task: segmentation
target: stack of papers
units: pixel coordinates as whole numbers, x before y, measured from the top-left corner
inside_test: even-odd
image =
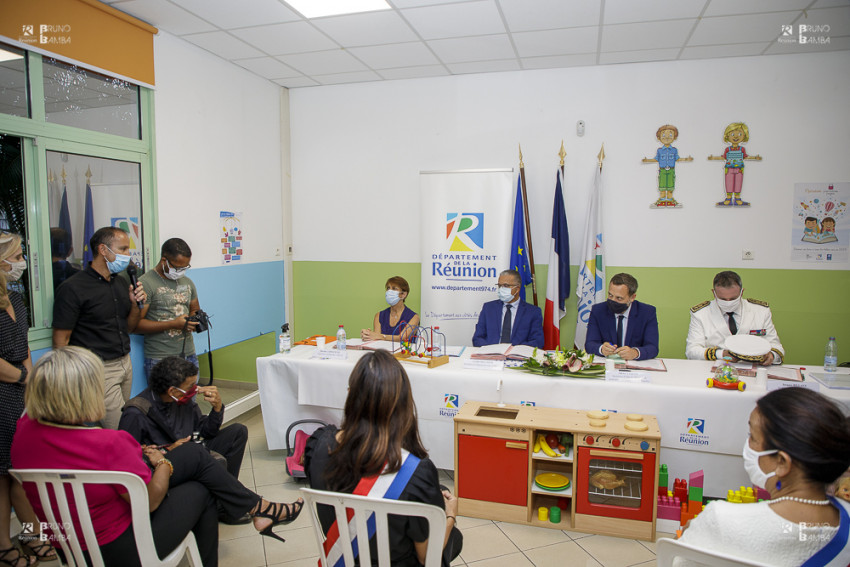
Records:
[[[489,345],[479,347],[471,356],[472,359],[481,360],[524,360],[532,356],[536,347],[525,345],[512,345],[505,343]]]
[[[635,360],[625,361],[621,366],[620,362],[616,365],[618,369],[622,367],[623,368],[635,370],[644,370],[665,372],[667,371],[666,366],[662,359],[654,358],[656,359],[639,360],[641,361]]]
[[[792,381],[803,382],[803,377],[798,367],[796,368],[778,366],[772,367],[767,370],[767,378],[770,379]]]

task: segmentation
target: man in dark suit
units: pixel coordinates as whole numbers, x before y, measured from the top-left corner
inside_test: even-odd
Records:
[[[542,326],[542,317],[540,309],[519,299],[521,280],[520,274],[514,270],[505,270],[499,275],[497,291],[500,299],[485,303],[481,310],[472,340],[474,347],[500,343],[521,344],[542,348],[544,343],[544,336]]]
[[[606,356],[616,354],[626,360],[641,360],[655,358],[658,354],[659,333],[655,307],[636,301],[637,280],[628,273],[621,273],[612,277],[609,284],[607,302],[593,305],[589,320],[585,348],[588,353]]]

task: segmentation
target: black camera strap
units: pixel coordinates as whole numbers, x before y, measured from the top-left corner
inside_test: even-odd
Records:
[[[209,386],[213,384],[214,377],[213,360],[212,356],[210,331],[211,325],[209,325],[206,331],[208,339],[208,349],[207,353],[210,372],[209,382],[204,386]],[[186,358],[186,342],[191,331],[188,330],[188,320],[187,320],[183,330],[183,344],[181,352],[181,358]]]

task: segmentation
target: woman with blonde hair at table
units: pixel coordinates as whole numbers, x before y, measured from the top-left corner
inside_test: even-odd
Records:
[[[402,276],[395,276],[388,279],[385,285],[385,301],[391,306],[375,314],[372,329],[362,329],[360,338],[365,341],[370,340],[381,340],[392,341],[407,340],[421,321],[419,315],[405,305],[405,300],[411,290],[407,281]]]
[[[445,509],[447,518],[445,534],[429,534],[427,520],[415,517],[389,516],[389,535],[391,562],[394,567],[417,567],[425,562],[425,554],[429,537],[443,538],[442,564],[447,567],[461,551],[463,537],[456,527],[457,501],[446,488],[439,484],[437,468],[428,457],[419,437],[416,409],[408,377],[402,365],[387,351],[378,350],[366,353],[356,364],[349,378],[349,392],[345,405],[341,429],[331,425],[318,429],[308,440],[305,456],[305,471],[312,488],[347,493],[363,494],[365,487],[379,477],[403,487],[395,499],[429,504]],[[318,514],[324,532],[328,533],[334,519],[333,510],[319,505]],[[374,537],[371,542],[373,559],[377,562],[376,541]]]
[[[16,291],[7,289],[8,284],[16,282],[22,277],[27,265],[24,258],[19,235],[3,232],[0,236],[0,565],[9,565],[13,567],[24,567],[35,564],[40,560],[54,561],[57,556],[50,543],[39,541],[40,524],[20,484],[7,473],[11,465],[10,451],[18,419],[23,412],[25,387],[32,369],[32,362],[28,342],[29,322],[23,297]],[[23,556],[19,550],[12,545],[10,535],[11,506],[14,506],[17,518],[23,523],[33,526],[33,533],[19,537],[23,551],[34,556],[29,558]]]

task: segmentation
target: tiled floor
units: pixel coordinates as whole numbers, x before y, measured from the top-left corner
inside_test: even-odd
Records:
[[[460,516],[458,526],[464,537],[463,551],[452,566],[499,567],[537,566],[542,567],[607,567],[652,566],[656,564],[654,543],[511,524]],[[317,548],[309,514],[304,513],[292,524],[275,528],[287,540],[284,544],[259,535],[251,526],[220,526],[220,567],[257,567],[277,565],[289,567],[315,567],[318,559]],[[299,497],[298,489],[306,484],[295,482],[286,474],[283,461],[284,451],[268,451],[262,417],[256,412],[242,420],[249,430],[249,442],[239,479],[267,499],[288,502]],[[453,489],[452,471],[441,471],[441,482]]]

